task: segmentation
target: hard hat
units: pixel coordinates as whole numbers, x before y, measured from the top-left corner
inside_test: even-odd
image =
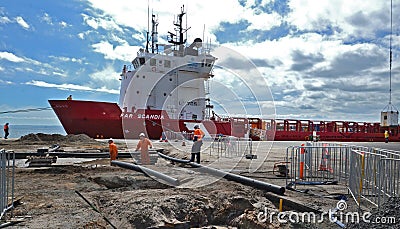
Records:
[[[200,126],[196,125],[195,124],[194,129],[199,129],[199,127]]]
[[[113,139],[111,138],[107,141],[109,142],[113,142]]]
[[[144,133],[140,133],[139,136],[140,137],[145,137],[145,134]]]

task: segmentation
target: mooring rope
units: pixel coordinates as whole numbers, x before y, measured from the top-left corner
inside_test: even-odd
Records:
[[[8,111],[0,112],[0,114],[15,113],[27,112],[38,111],[50,110],[52,108],[50,107],[43,107],[41,108],[34,108],[26,109],[16,110]]]

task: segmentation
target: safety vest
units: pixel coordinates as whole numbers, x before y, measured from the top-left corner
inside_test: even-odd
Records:
[[[204,132],[200,129],[195,129],[194,132],[194,137],[198,137],[197,138],[198,141],[202,140],[203,135],[204,137]]]

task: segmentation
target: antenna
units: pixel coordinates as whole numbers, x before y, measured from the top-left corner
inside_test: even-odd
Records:
[[[202,39],[204,43],[205,39],[204,41],[205,31],[205,23],[203,26],[203,36]],[[206,43],[206,42],[205,41],[205,43]]]
[[[150,27],[149,22],[150,18],[149,20],[149,0],[148,0],[148,4],[147,19],[148,23],[146,35],[146,53],[150,52],[149,51],[148,47],[149,45],[149,32],[150,28],[148,27]]]

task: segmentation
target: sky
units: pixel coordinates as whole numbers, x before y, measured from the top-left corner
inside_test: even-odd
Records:
[[[339,120],[380,122],[380,113],[389,102],[389,69],[390,1],[374,0],[356,0],[352,1],[332,0],[255,0],[251,1],[241,0],[197,1],[157,0],[73,0],[65,1],[43,0],[38,1],[18,0],[1,0],[0,8],[0,112],[49,107],[48,99],[65,99],[71,93],[74,99],[114,102],[119,102],[119,75],[124,64],[130,64],[139,49],[146,44],[148,2],[152,12],[158,16],[159,24],[158,30],[160,42],[164,42],[169,31],[174,30],[171,23],[183,4],[187,12],[188,42],[199,36],[215,45],[231,49],[250,60],[264,79],[273,97],[277,118],[286,118],[324,120]],[[393,0],[392,67],[392,104],[400,108],[400,0]],[[0,113],[0,123],[44,125],[61,125],[52,110],[24,113]],[[216,76],[216,80],[235,90],[236,81],[229,78]]]

